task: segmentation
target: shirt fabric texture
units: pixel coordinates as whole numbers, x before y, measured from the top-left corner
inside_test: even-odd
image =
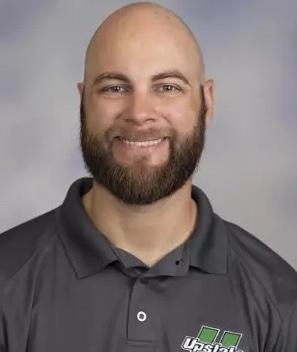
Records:
[[[62,205],[50,211],[13,228],[0,235],[0,352],[165,352],[188,351],[221,352],[297,352],[297,273],[288,263],[253,235],[237,225],[223,219],[214,212],[207,196],[199,187],[192,185],[192,197],[198,206],[198,214],[194,230],[183,244],[169,252],[150,268],[136,257],[122,249],[116,247],[94,225],[83,208],[81,197],[92,187],[92,177],[77,179],[71,186]]]

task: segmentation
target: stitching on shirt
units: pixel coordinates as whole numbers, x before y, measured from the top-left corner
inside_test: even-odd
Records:
[[[16,276],[22,272],[22,270],[34,260],[36,256],[38,256],[41,251],[52,244],[51,240],[55,239],[55,237],[56,233],[54,229],[53,231],[49,232],[49,236],[46,240],[42,246],[35,251],[33,253],[9,279],[5,282],[3,284],[0,288],[1,301],[0,312],[4,318],[5,315],[4,310],[4,305],[5,291],[10,282],[15,279]],[[29,336],[27,336],[26,343],[27,345],[29,342]],[[31,318],[30,317],[29,332],[30,330],[31,322]]]
[[[48,242],[54,238],[53,235],[55,235],[55,230],[51,231],[53,232],[50,232],[49,238],[46,240],[43,246],[39,248],[35,251],[33,253],[13,275],[12,273],[12,276],[8,278],[6,282],[3,282],[3,284],[0,288],[3,292],[3,298],[4,296],[4,292],[6,288],[6,287],[23,269],[24,268],[36,257],[39,253],[40,252],[49,245]]]
[[[4,318],[4,313],[3,304],[4,298],[4,294],[3,290],[0,290],[0,316],[1,322]],[[7,348],[7,341],[6,337],[8,337],[4,335],[4,348]]]
[[[276,338],[272,348],[274,349],[278,342],[283,332],[283,322],[285,318],[284,316],[283,318],[276,304],[270,294],[268,290],[262,283],[254,273],[250,271],[248,267],[232,246],[230,243],[230,251],[232,251],[236,257],[238,261],[250,274],[258,283],[262,287],[268,298],[278,315],[280,322],[279,330]],[[234,225],[241,230],[241,228],[235,224],[231,223],[230,223],[225,220],[225,222],[229,224]],[[232,226],[229,226],[233,236],[236,236],[233,231]],[[228,242],[231,243],[231,241]]]
[[[263,284],[260,279],[259,279],[255,273],[251,272],[247,265],[244,261],[241,256],[240,257],[234,248],[233,249],[231,242],[233,241],[229,241],[230,244],[230,248],[235,255],[237,259],[245,268],[256,281],[258,282],[265,292],[269,300],[273,306],[277,313],[279,317],[281,323],[282,323],[284,318],[282,316],[276,303],[270,294],[268,290]],[[233,231],[232,226],[229,226],[233,236],[236,237],[236,236]],[[241,231],[241,228],[235,224],[231,223],[230,223],[226,221],[229,224],[234,225],[240,229]]]

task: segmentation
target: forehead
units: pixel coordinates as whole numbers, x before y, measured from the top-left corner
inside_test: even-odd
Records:
[[[199,59],[199,55],[195,41],[183,26],[173,21],[163,20],[154,17],[142,19],[137,18],[132,22],[126,18],[108,23],[96,32],[89,46],[86,62],[86,76],[91,78],[102,70],[108,70],[125,71],[125,73],[141,73],[144,75],[149,72],[160,71],[174,68],[186,72],[190,75],[198,75],[200,68]]]

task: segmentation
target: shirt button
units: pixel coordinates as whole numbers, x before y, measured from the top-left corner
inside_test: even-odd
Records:
[[[147,318],[147,316],[145,312],[141,311],[140,310],[137,314],[137,319],[142,322],[146,320]]]

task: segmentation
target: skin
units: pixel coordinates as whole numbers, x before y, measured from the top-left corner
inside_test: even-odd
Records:
[[[200,106],[200,95],[199,88],[202,83],[207,107],[206,120],[206,128],[210,124],[213,113],[213,81],[204,79],[204,66],[200,48],[192,33],[182,20],[169,10],[153,3],[135,3],[121,8],[109,16],[99,27],[92,38],[86,53],[84,81],[78,84],[81,99],[83,96],[88,130],[100,134],[113,125],[128,131],[134,131],[129,136],[132,140],[140,136],[137,132],[152,127],[165,133],[170,129],[174,129],[181,140],[192,132]],[[191,197],[192,176],[184,185],[171,195],[151,204],[139,205],[130,205],[122,202],[105,188],[93,181],[93,188],[82,197],[83,206],[94,224],[117,247],[124,249],[137,257],[149,266],[153,265],[168,253],[181,244],[189,237],[199,214],[196,204]],[[114,158],[119,163],[130,166],[144,156],[148,166],[153,167],[167,160],[169,151],[168,144],[164,143],[161,148],[148,152],[136,150],[126,151],[115,143],[113,148]],[[127,76],[129,83],[118,79],[104,80],[94,85],[94,78],[106,71],[115,71]],[[169,77],[152,82],[152,75],[169,70],[179,70],[188,81],[188,85],[179,78]],[[108,91],[102,94],[101,88],[111,85],[115,86],[124,84],[130,88],[123,92]],[[177,85],[181,90],[164,91],[164,84]]]

